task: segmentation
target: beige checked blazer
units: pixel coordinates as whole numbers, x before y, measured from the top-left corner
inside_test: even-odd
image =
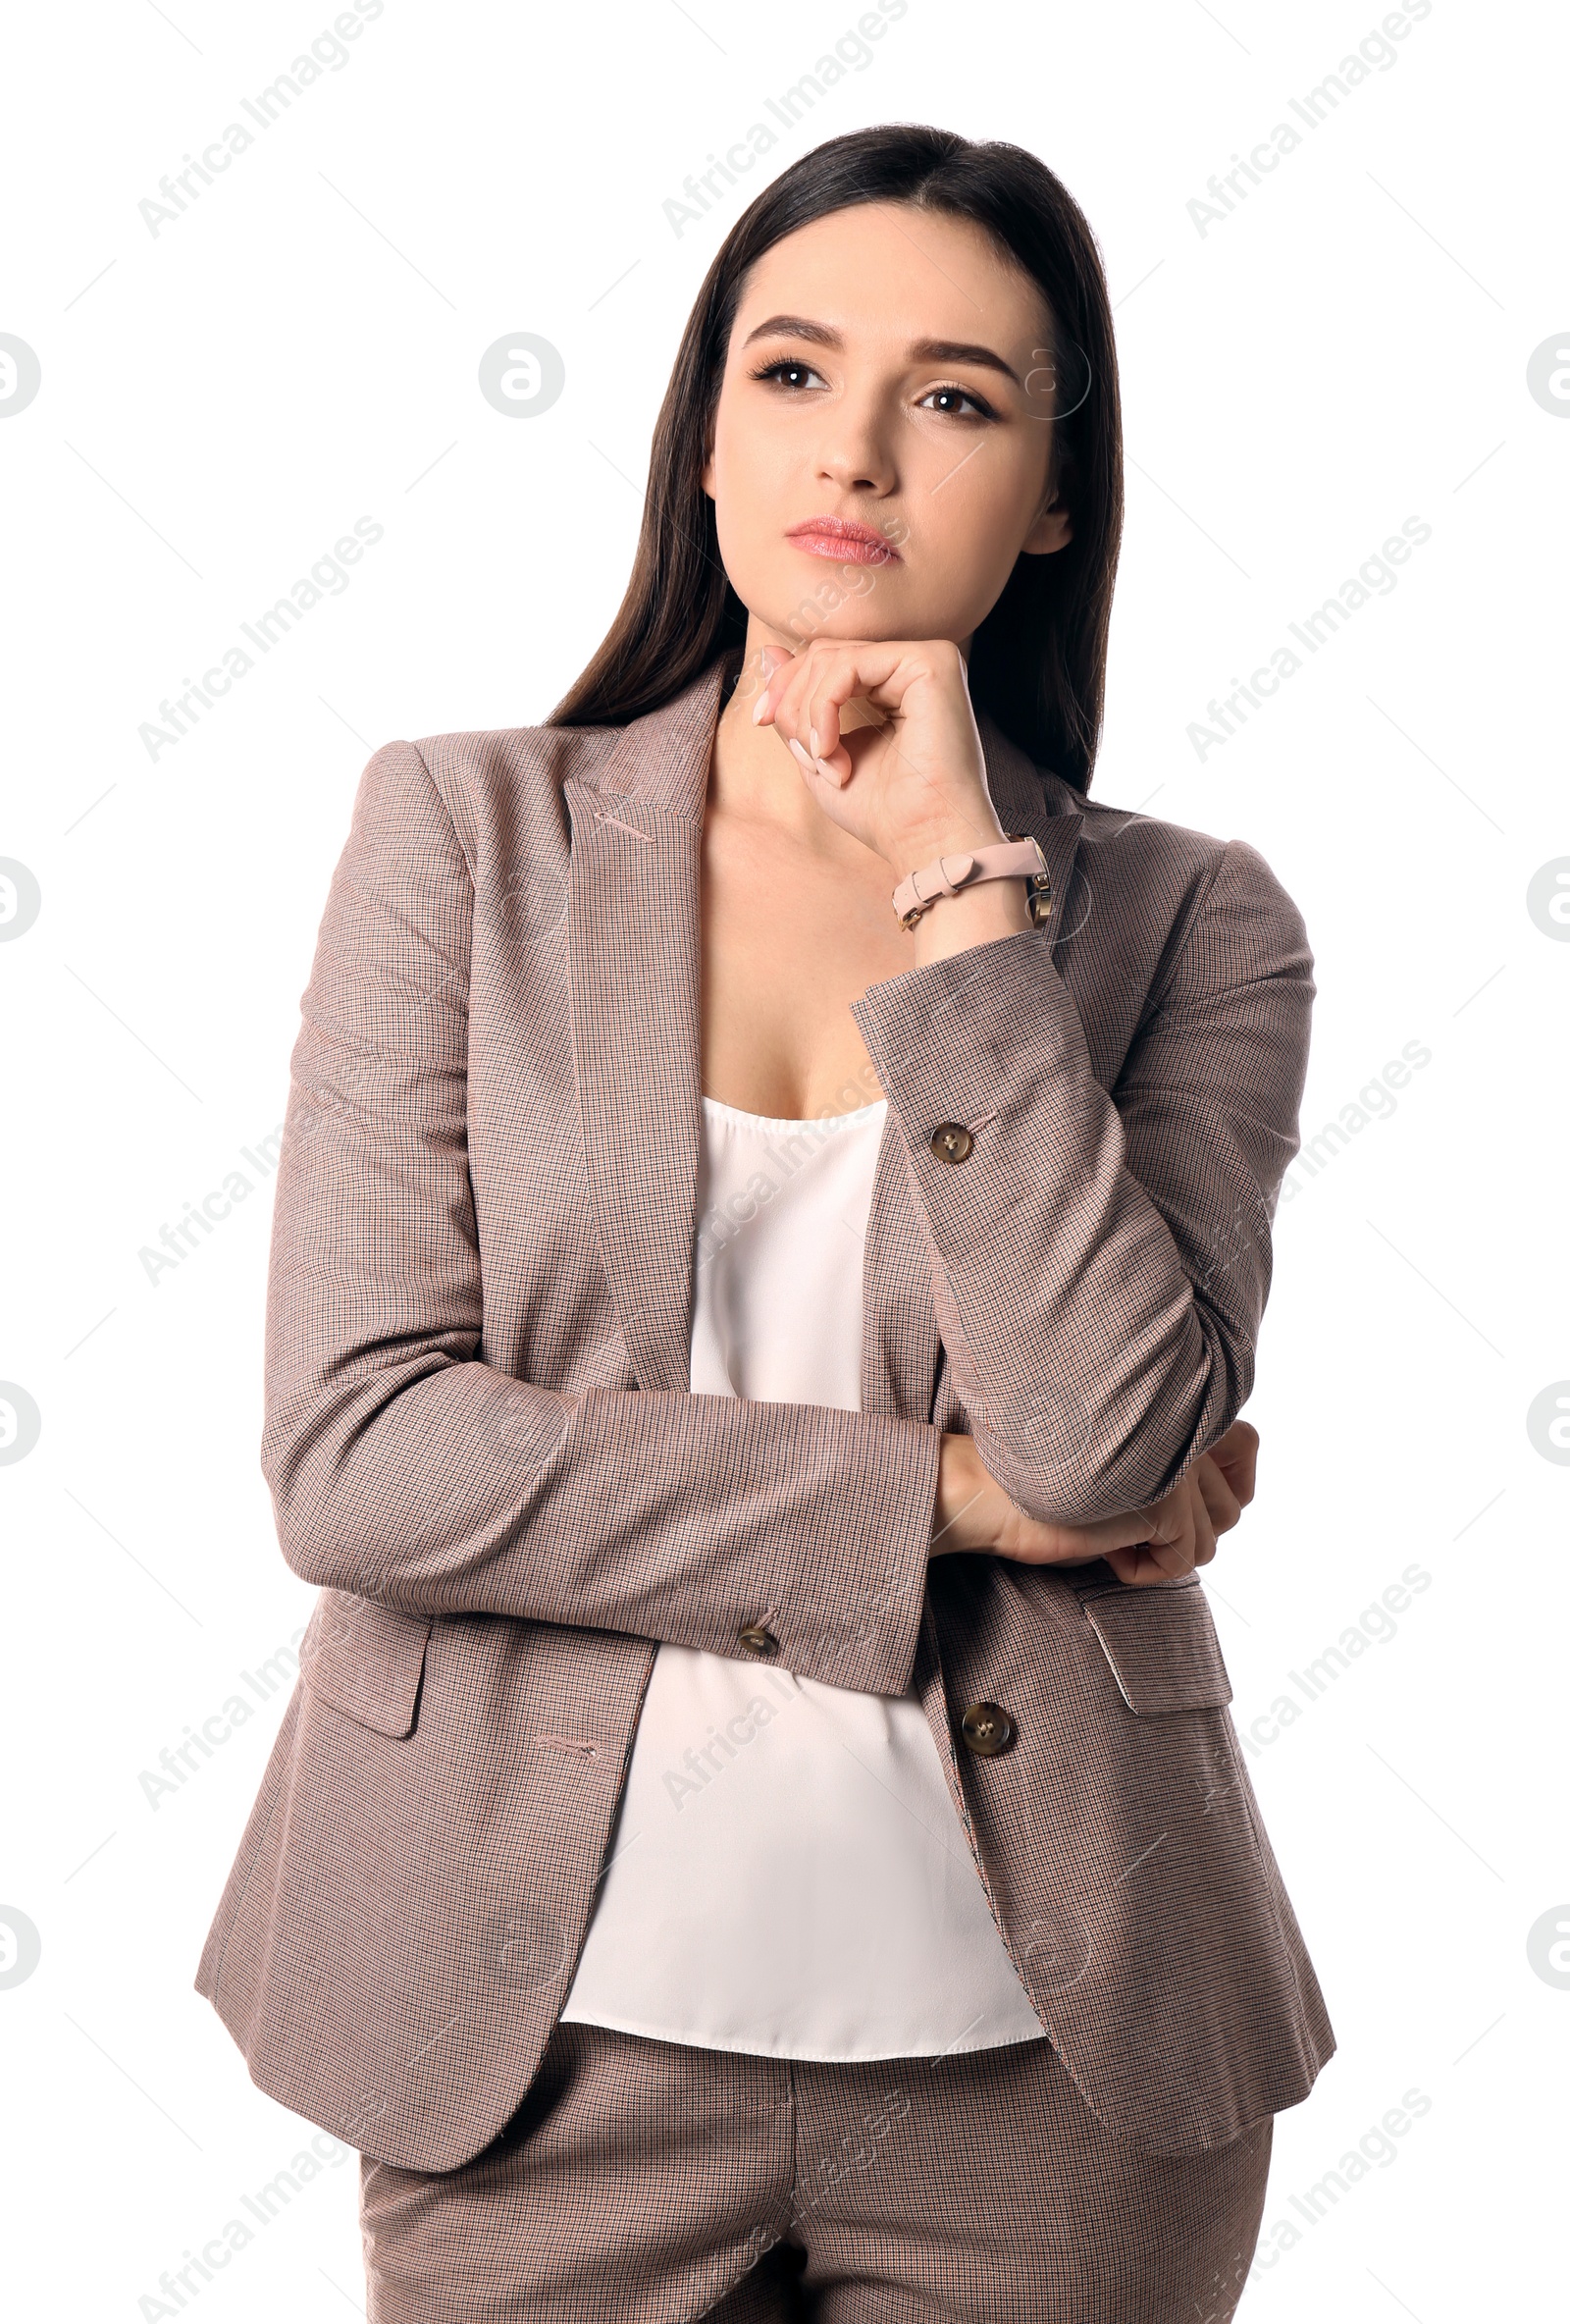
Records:
[[[1302,919],[1254,848],[1086,801],[980,721],[990,790],[1004,828],[1040,837],[1057,904],[1049,923],[875,983],[851,1007],[889,1100],[867,1229],[861,1411],[688,1392],[700,1102],[700,850],[707,771],[727,665],[717,660],[669,705],[621,728],[526,728],[387,744],[365,767],[304,996],[276,1192],[267,1323],[263,1463],[288,1566],[320,1590],[295,1686],[195,1976],[270,2095],[379,2160],[442,2172],[474,2157],[521,2103],[572,1981],[657,1641],[745,1658],[741,1630],[766,1624],[781,1667],[840,1686],[897,1696],[915,1677],[984,1892],[1028,1993],[1093,2113],[1146,2153],[1195,2153],[1305,2096],[1334,2040],[1226,1710],[1230,1688],[1200,1582],[1125,1588],[1102,1561],[1070,1569],[928,1551],[941,1431],[968,1430],[1008,1495],[1036,1514],[1073,1523],[1154,1502],[1230,1423],[1250,1394],[1278,1188],[1295,1149],[1314,980]],[[1018,1730],[1011,1749],[978,1757],[960,1726],[973,1703],[1002,1705]],[[973,1135],[963,1163],[938,1157],[933,1128],[961,1121]]]

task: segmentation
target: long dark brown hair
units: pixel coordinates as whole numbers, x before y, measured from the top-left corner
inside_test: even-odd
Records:
[[[1061,417],[1054,422],[1055,473],[1073,527],[1071,543],[1050,555],[1020,555],[997,603],[976,629],[968,669],[971,698],[1035,763],[1086,793],[1101,728],[1110,611],[1123,512],[1121,425],[1113,326],[1103,268],[1087,220],[1062,184],[1039,159],[1020,147],[916,125],[890,125],[849,132],[806,153],[759,195],[725,237],[689,317],[654,435],[641,535],[625,598],[602,644],[546,722],[554,726],[620,725],[668,703],[720,654],[743,645],[748,617],[719,561],[714,507],[701,483],[735,314],[749,270],[772,245],[816,219],[856,204],[895,200],[969,220],[988,234],[1039,287],[1051,317]]]

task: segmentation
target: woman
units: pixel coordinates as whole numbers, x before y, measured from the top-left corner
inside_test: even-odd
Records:
[[[1302,920],[1254,849],[1089,803],[1121,502],[1114,343],[1089,229],[1051,173],[1019,149],[902,127],[834,139],[785,173],[737,223],[704,284],[657,428],[639,562],[607,641],[546,727],[387,745],[364,773],[305,1000],[276,1205],[263,1458],[289,1565],[323,1590],[294,1694],[197,1974],[265,2090],[358,2148],[374,2320],[978,2317],[1085,2324],[1230,2316],[1253,2253],[1276,2110],[1301,2100],[1334,2042],[1225,1710],[1230,1692],[1196,1571],[1251,1492],[1250,1391],[1277,1189],[1294,1149],[1313,984]]]

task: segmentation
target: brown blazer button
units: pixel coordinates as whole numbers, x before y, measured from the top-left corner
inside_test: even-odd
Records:
[[[776,1653],[779,1640],[762,1624],[750,1624],[739,1630],[740,1643],[753,1652],[765,1655]]]
[[[970,1133],[964,1125],[950,1122],[941,1124],[933,1131],[929,1141],[931,1149],[937,1158],[952,1164],[962,1163],[970,1153],[973,1141]]]
[[[1011,1716],[999,1705],[987,1701],[970,1705],[964,1713],[961,1723],[963,1739],[971,1752],[980,1757],[998,1756],[1010,1748],[1017,1737],[1017,1727]]]

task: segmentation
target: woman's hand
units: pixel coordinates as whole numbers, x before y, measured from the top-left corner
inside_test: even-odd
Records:
[[[972,851],[1006,837],[988,793],[982,748],[968,693],[964,655],[951,640],[865,642],[821,638],[793,655],[780,646],[760,649],[764,682],[754,708],[755,723],[770,724],[791,751],[813,797],[831,819],[885,860],[899,880],[939,855]]]
[[[1021,1513],[987,1471],[970,1436],[946,1432],[942,1444],[930,1556],[977,1550],[1028,1563],[1073,1564],[1104,1558],[1122,1582],[1138,1585],[1180,1577],[1214,1558],[1218,1535],[1233,1527],[1254,1493],[1259,1432],[1240,1418],[1195,1462],[1168,1495],[1148,1508],[1098,1520],[1083,1528],[1045,1523]]]

